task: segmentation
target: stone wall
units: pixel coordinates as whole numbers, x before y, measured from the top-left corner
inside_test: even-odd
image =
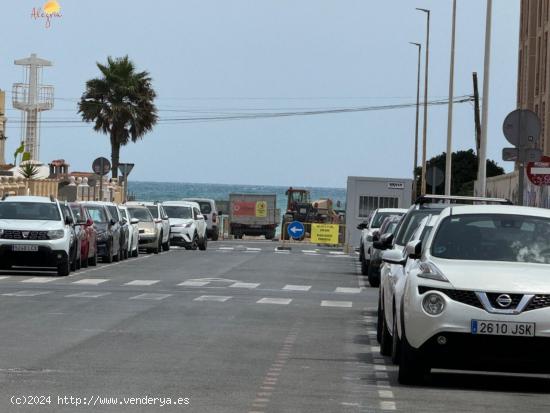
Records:
[[[58,185],[59,181],[54,179],[26,179],[19,177],[6,177],[0,176],[0,197],[6,195],[21,195],[44,196],[48,196],[52,195],[56,198],[58,195]]]

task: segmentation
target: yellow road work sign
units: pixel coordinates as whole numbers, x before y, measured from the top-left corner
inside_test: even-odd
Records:
[[[256,204],[256,217],[263,218],[267,217],[267,202],[265,201],[257,201]]]
[[[311,225],[311,242],[318,244],[330,244],[335,245],[339,243],[339,224],[315,224],[315,223]]]

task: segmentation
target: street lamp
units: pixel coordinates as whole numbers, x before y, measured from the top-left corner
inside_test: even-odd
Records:
[[[418,162],[418,149],[419,127],[419,119],[420,97],[420,85],[421,63],[421,56],[422,44],[414,42],[408,42],[412,45],[416,46],[418,49],[418,59],[417,82],[417,87],[416,110],[415,138],[414,156],[413,175],[413,200],[416,196],[416,169]]]
[[[428,91],[429,69],[429,48],[430,26],[430,10],[426,9],[416,8],[416,10],[426,13],[427,19],[426,47],[426,51],[425,53],[426,57],[425,68],[424,113],[423,136],[423,140],[422,169],[421,190],[421,194],[426,194],[426,165],[427,137],[428,115]]]
[[[447,138],[446,166],[445,173],[445,195],[450,196],[451,194],[452,159],[452,136],[453,114],[454,84],[455,47],[456,21],[456,0],[453,0],[452,23],[451,49],[450,68],[449,91],[448,117]]]

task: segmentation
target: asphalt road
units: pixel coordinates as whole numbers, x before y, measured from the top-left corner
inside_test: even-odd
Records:
[[[275,252],[275,242],[211,241],[207,252],[174,249],[169,252],[86,269],[66,278],[31,272],[0,273],[0,412],[328,412],[487,412],[548,411],[550,407],[550,380],[542,378],[437,372],[427,387],[404,387],[397,384],[396,371],[388,359],[379,356],[375,335],[377,290],[363,287],[355,256],[309,246],[296,247],[288,253]]]

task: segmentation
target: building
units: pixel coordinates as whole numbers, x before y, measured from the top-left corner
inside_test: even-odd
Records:
[[[550,55],[549,51],[550,11],[550,2],[546,0],[521,0],[519,48],[518,83],[517,92],[517,107],[523,109],[529,109],[535,112],[541,119],[541,138],[538,146],[543,150],[545,155],[550,156],[550,133],[548,129],[550,118]]]
[[[366,221],[371,212],[379,208],[408,208],[411,204],[413,179],[374,178],[370,177],[348,177],[347,183],[346,206],[346,243],[351,247],[355,248],[359,247],[360,235],[361,231],[356,228],[361,222]]]

